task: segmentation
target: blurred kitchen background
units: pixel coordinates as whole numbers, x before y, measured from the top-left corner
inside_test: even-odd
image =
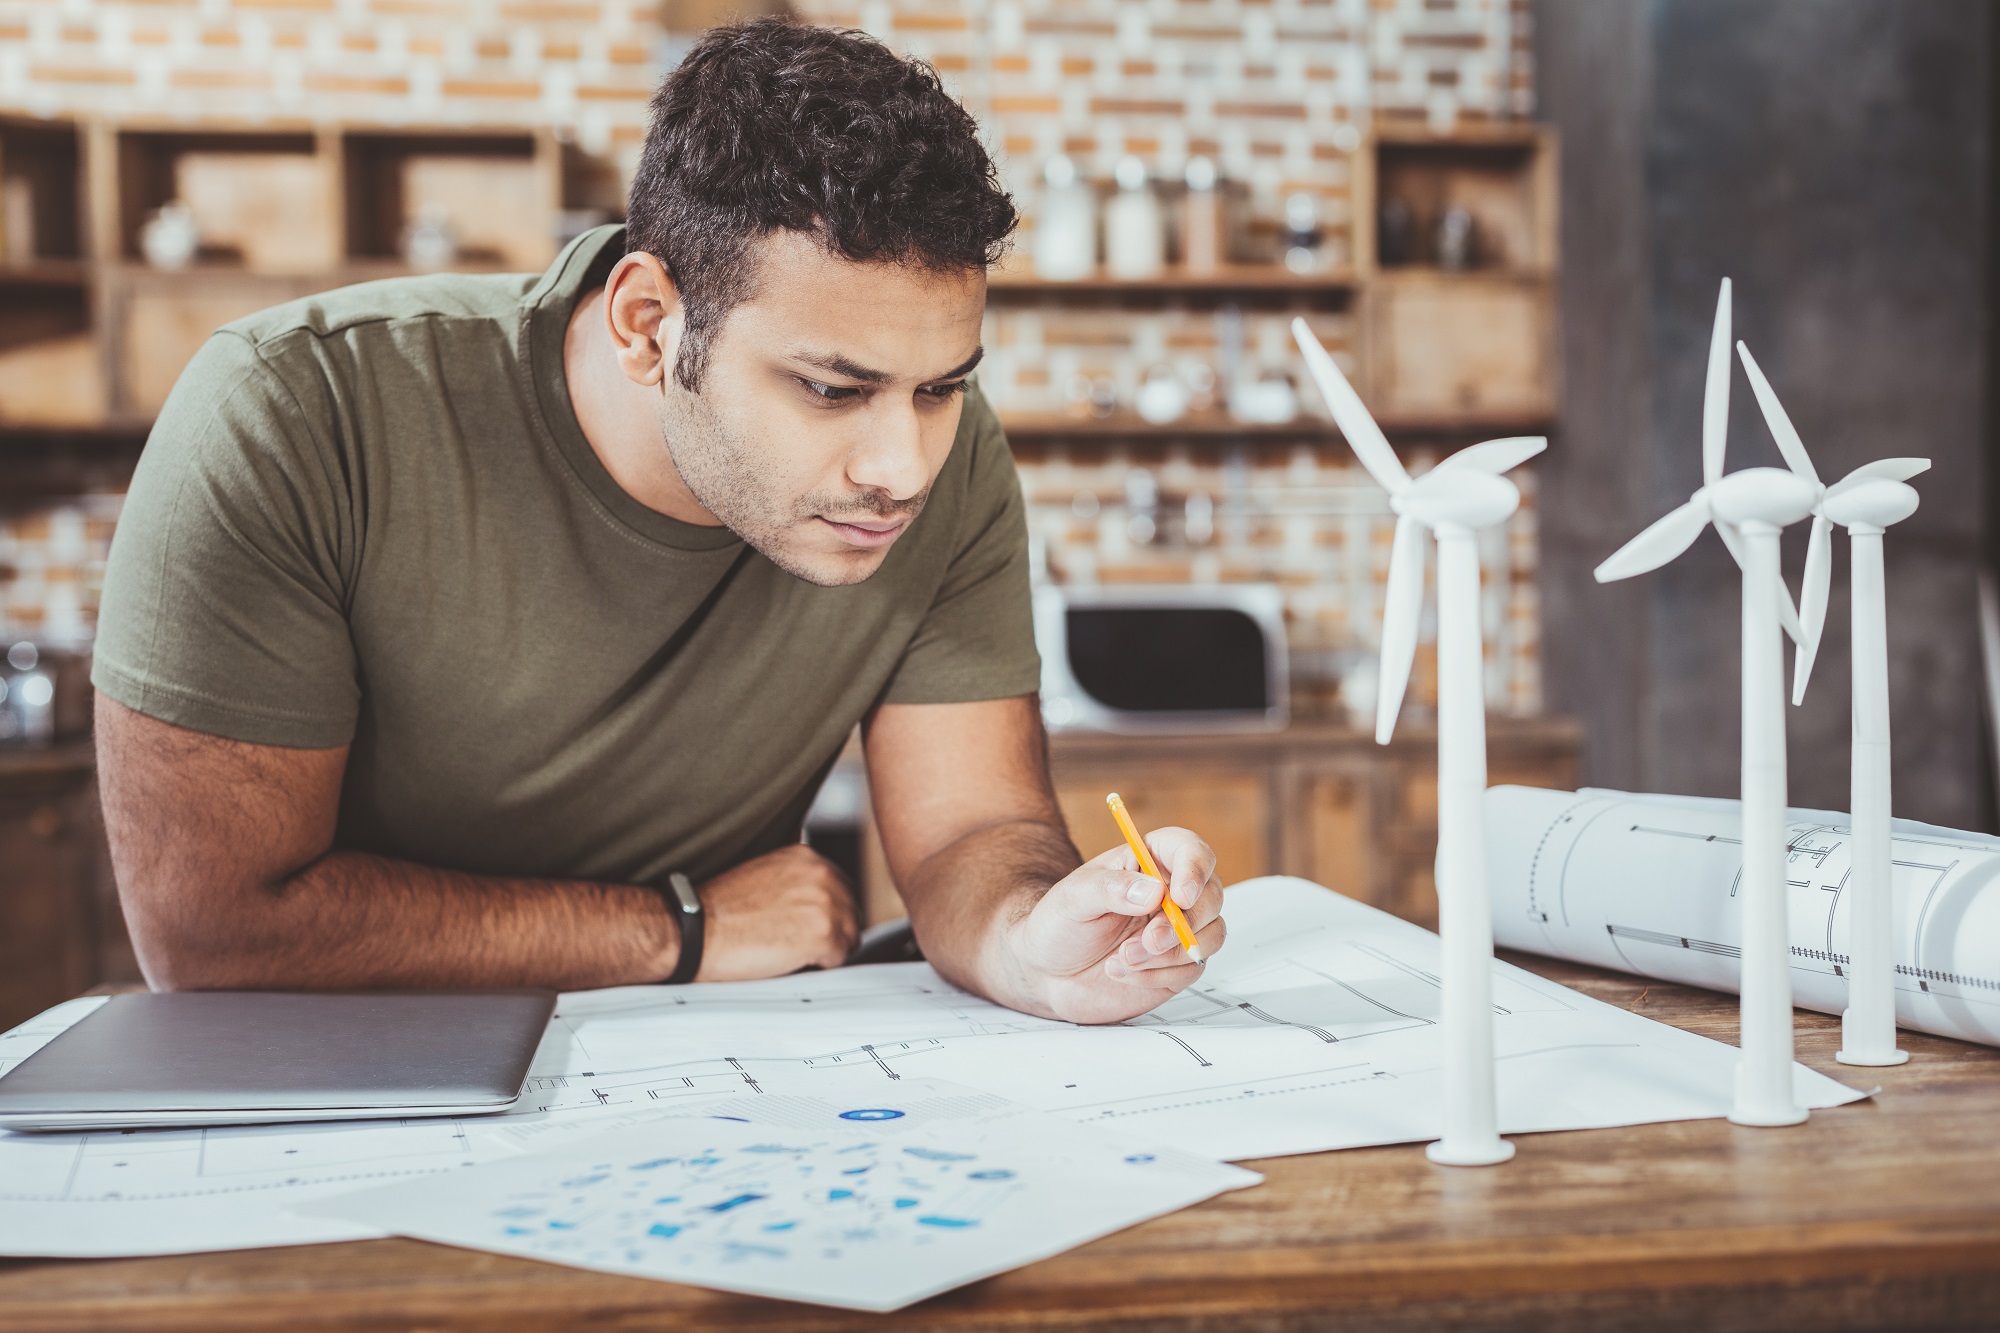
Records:
[[[570,235],[619,215],[654,87],[702,28],[766,11],[862,29],[932,64],[978,118],[1027,222],[991,287],[981,383],[1009,431],[1029,504],[1057,785],[1086,855],[1116,841],[1101,798],[1117,787],[1143,823],[1191,824],[1219,847],[1225,879],[1297,872],[1425,923],[1435,921],[1431,620],[1394,745],[1372,743],[1377,635],[1392,516],[1303,378],[1286,326],[1302,314],[1348,372],[1414,471],[1485,437],[1546,433],[1550,451],[1518,471],[1524,506],[1483,548],[1492,780],[1732,795],[1736,786],[1736,574],[1712,540],[1657,576],[1600,589],[1589,568],[1697,486],[1700,385],[1717,282],[1736,279],[1736,326],[1770,374],[1825,475],[1890,452],[1931,455],[1922,508],[1889,542],[1898,813],[1974,829],[1995,824],[1975,580],[1993,509],[1987,465],[1993,21],[1981,0],[737,0],[0,0],[0,803],[0,1024],[96,981],[133,976],[94,810],[86,671],[103,562],[148,424],[185,361],[214,327],[249,311],[331,286],[420,269],[539,270]],[[1792,714],[1794,803],[1847,805],[1844,558],[1811,700]],[[851,756],[821,794],[810,837],[853,871],[871,920],[899,914]],[[1181,679],[1130,675],[1101,643],[1146,624],[1195,626],[1214,651]],[[1740,378],[1730,464],[1778,462]]]

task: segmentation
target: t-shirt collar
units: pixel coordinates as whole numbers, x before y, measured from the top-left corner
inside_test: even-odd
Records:
[[[578,480],[614,517],[644,538],[681,550],[706,551],[733,547],[741,541],[728,527],[691,524],[653,510],[627,493],[608,472],[584,435],[572,404],[564,368],[564,347],[568,323],[580,298],[607,278],[610,269],[626,251],[624,226],[614,224],[591,229],[569,243],[523,299],[522,350],[545,428]]]

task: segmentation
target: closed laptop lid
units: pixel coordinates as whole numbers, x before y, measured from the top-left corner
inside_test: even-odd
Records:
[[[192,992],[127,994],[114,997],[0,1078],[0,1115],[56,1113],[372,1109],[403,1107],[504,1105],[516,1099],[555,1005],[551,991],[511,991],[322,993]]]

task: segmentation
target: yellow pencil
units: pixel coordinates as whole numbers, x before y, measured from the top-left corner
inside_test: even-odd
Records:
[[[1139,834],[1120,796],[1115,792],[1107,795],[1107,805],[1136,858],[1143,873],[1159,880],[1170,888],[1170,882],[1157,863]],[[1163,898],[1162,907],[1178,940],[1190,958],[1197,963],[1204,961],[1203,954],[1181,908],[1174,900],[1170,891]]]

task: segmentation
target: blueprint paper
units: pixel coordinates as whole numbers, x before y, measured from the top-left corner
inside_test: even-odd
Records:
[[[1034,1112],[945,1082],[905,1080],[862,1102],[774,1094],[733,1096],[694,1118],[654,1119],[540,1155],[480,1166],[439,1180],[393,1186],[304,1205],[310,1213],[424,1239],[606,1271],[871,1311],[885,1311],[1056,1254],[1103,1235],[1261,1180],[1257,1175]]]
[[[498,1116],[365,1124],[0,1136],[0,1255],[99,1255],[169,1253],[351,1238],[355,1224],[289,1216],[285,1206],[381,1180],[460,1169],[688,1107],[716,1094],[845,1097],[928,1077],[948,1079],[1034,1107],[1222,1161],[1435,1138],[1441,1133],[1436,935],[1302,880],[1272,877],[1228,890],[1229,941],[1192,990],[1125,1026],[1078,1027],[1017,1013],[957,990],[924,963],[851,968],[758,982],[619,989],[563,995],[518,1110]],[[1508,1134],[1724,1116],[1731,1105],[1735,1048],[1668,1027],[1496,961],[1494,983],[1500,1128]],[[1821,1108],[1861,1096],[1831,1079],[1796,1067],[1800,1104]],[[83,1000],[31,1021],[41,1037],[0,1038],[0,1052],[40,1043],[90,1010]]]
[[[624,988],[564,996],[553,1022],[571,1041],[568,1067],[539,1066],[522,1106],[544,1116],[532,1132],[601,1116],[633,1115],[694,1090],[733,1086],[809,1092],[813,1081],[846,1070],[891,1086],[904,1078],[946,1078],[1035,1107],[1225,1160],[1434,1139],[1441,1133],[1436,935],[1303,880],[1274,877],[1232,887],[1224,904],[1231,938],[1193,989],[1126,1025],[1084,1028],[1019,1014],[957,990],[925,964],[882,965],[758,982],[679,988]],[[1500,1126],[1506,1134],[1725,1116],[1732,1105],[1736,1049],[1600,1002],[1498,961],[1494,979]],[[1825,1108],[1863,1095],[1799,1065],[1794,1071],[1801,1104]],[[490,1128],[529,1124],[509,1116],[482,1122]]]
[[[1488,791],[1489,866],[1497,943],[1631,973],[1732,992],[1738,991],[1741,929],[1737,889],[1741,871],[1739,802],[1587,789],[1576,793],[1499,786]],[[1902,1027],[1988,1044],[2000,1044],[2000,839],[1896,819],[1891,825],[1896,1017]],[[1835,1015],[1847,1006],[1850,822],[1844,813],[1794,809],[1788,812],[1788,866],[1792,985],[1797,1005]]]

